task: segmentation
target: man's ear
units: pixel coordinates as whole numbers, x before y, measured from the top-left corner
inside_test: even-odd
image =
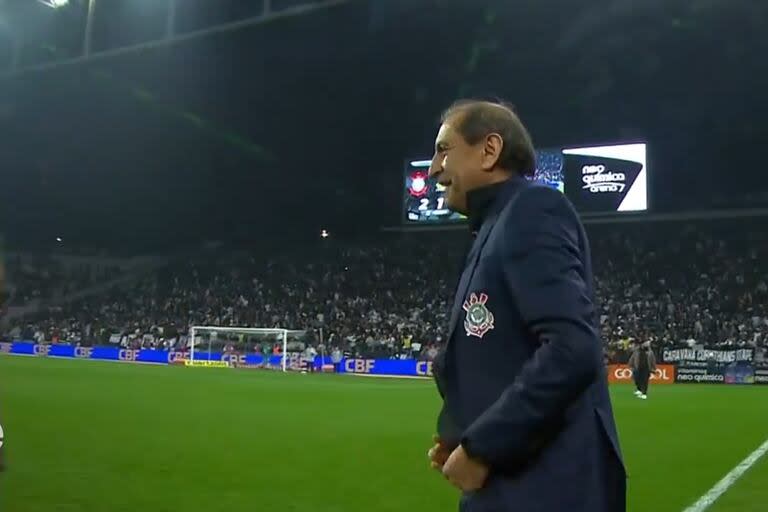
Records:
[[[486,138],[482,150],[483,151],[482,158],[482,169],[485,171],[492,171],[497,165],[504,147],[504,142],[501,136],[496,133],[491,133]]]

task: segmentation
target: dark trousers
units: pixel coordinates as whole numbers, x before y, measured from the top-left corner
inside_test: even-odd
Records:
[[[638,370],[635,375],[636,384],[639,391],[644,394],[647,394],[650,377],[650,370]]]

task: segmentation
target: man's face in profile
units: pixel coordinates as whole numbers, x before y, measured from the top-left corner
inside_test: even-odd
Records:
[[[445,121],[440,128],[435,141],[435,152],[433,156],[429,172],[430,177],[435,177],[439,183],[445,187],[445,203],[448,208],[463,214],[467,214],[467,204],[466,195],[469,191],[482,185],[482,144],[469,145],[458,131],[457,127],[461,121],[460,116],[453,116]]]

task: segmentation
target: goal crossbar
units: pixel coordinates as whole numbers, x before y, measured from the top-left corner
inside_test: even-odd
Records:
[[[302,332],[300,331],[294,331],[286,329],[274,328],[265,328],[227,327],[205,326],[194,326],[190,328],[198,332],[227,332],[244,333],[246,334],[251,333],[256,334],[285,333]]]

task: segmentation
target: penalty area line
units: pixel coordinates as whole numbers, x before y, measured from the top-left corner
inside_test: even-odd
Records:
[[[684,510],[683,512],[702,512],[708,509],[719,498],[746,472],[763,456],[768,452],[768,438],[766,441],[736,466],[695,503]]]

